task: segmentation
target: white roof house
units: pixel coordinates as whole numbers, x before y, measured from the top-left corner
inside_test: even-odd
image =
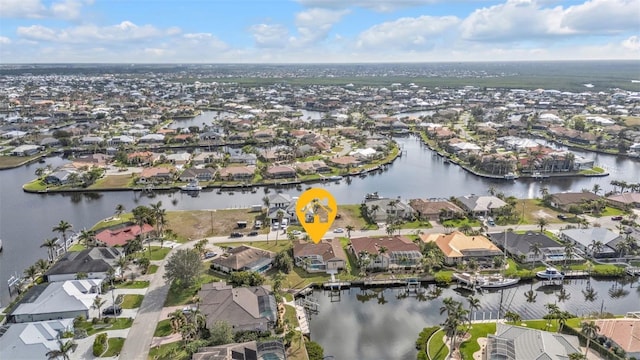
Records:
[[[59,348],[58,340],[63,333],[69,331],[73,331],[73,318],[17,324],[12,324],[0,338],[0,359],[24,360],[39,359],[44,359],[46,353]],[[68,341],[73,339],[62,339],[62,341]]]
[[[489,334],[487,339],[486,352],[486,359],[523,360],[534,360],[538,359],[555,360],[567,360],[570,353],[582,353],[577,336],[566,335],[521,327],[501,324],[497,324],[496,335]]]

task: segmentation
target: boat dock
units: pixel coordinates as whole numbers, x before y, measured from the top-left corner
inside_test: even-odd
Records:
[[[564,273],[564,277],[565,279],[569,278],[579,278],[588,277],[590,276],[589,272],[585,271],[576,270],[573,270],[569,271],[565,271]]]
[[[627,267],[625,272],[629,275],[632,276],[640,276],[640,267],[633,267],[629,266],[631,267]]]

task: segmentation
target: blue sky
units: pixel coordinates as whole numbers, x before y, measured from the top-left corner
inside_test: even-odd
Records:
[[[184,62],[199,63],[394,62],[542,60],[606,59],[640,59],[640,0],[590,0],[586,1],[528,0],[265,0],[0,0],[0,63],[96,62],[163,63]]]

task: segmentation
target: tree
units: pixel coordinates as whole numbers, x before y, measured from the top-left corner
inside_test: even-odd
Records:
[[[124,280],[124,277],[125,271],[129,269],[129,262],[128,258],[124,256],[120,256],[117,260],[115,264],[120,268],[120,272],[121,280]]]
[[[58,232],[62,234],[64,244],[63,245],[65,252],[68,250],[67,247],[67,232],[71,230],[72,229],[72,225],[67,222],[63,220],[61,220],[57,226],[53,227],[52,231],[57,232]]]
[[[276,256],[274,260],[274,267],[280,271],[281,271],[286,274],[290,273],[293,268],[293,261],[287,250],[286,250],[279,252]]]
[[[285,214],[283,210],[279,209],[276,216],[277,218],[277,222],[278,228],[276,232],[276,236],[275,243],[277,244],[281,225],[282,223],[282,219],[283,219]]]
[[[537,221],[537,224],[540,228],[540,232],[544,232],[544,229],[549,223],[546,219],[541,217],[542,218],[537,218],[536,223]]]
[[[96,296],[93,301],[92,306],[93,309],[97,309],[98,311],[98,318],[102,317],[101,316],[101,308],[105,303],[106,305],[106,300],[104,300],[98,296]]]
[[[313,341],[309,341],[305,342],[305,348],[306,348],[309,360],[323,360],[324,356],[324,350],[321,345]]]
[[[592,339],[597,335],[600,330],[600,327],[593,321],[583,321],[581,324],[581,332],[587,339],[587,340],[584,357],[586,358],[590,344],[591,339]]]
[[[165,267],[165,271],[164,278],[171,282],[176,282],[179,287],[184,289],[192,285],[200,274],[202,262],[201,261],[200,256],[194,249],[179,249],[178,251],[170,256]]]
[[[39,273],[44,274],[48,268],[49,267],[49,263],[47,260],[43,259],[38,259],[35,264],[36,268],[37,268]]]
[[[596,257],[594,256],[599,253],[604,249],[604,245],[601,241],[597,240],[592,240],[591,244],[588,247],[590,248],[592,257]]]
[[[25,269],[24,272],[25,276],[29,278],[31,281],[32,282],[34,281],[38,273],[38,269],[35,265],[31,265]]]
[[[534,243],[529,246],[529,251],[532,252],[535,257],[536,261],[536,263],[538,259],[542,253],[542,244],[538,242]],[[534,264],[535,266],[535,261]]]
[[[470,315],[472,314],[474,310],[478,310],[480,307],[480,300],[472,295],[467,297],[468,304],[469,306],[469,310],[468,310]]]
[[[507,311],[504,316],[505,320],[511,322],[516,325],[520,324],[521,320],[521,316],[517,313],[511,311]]]
[[[149,258],[145,256],[138,259],[138,261],[137,265],[143,274],[146,274],[150,265],[150,260]]]
[[[206,247],[208,244],[208,240],[206,239],[200,239],[194,246],[194,250],[196,250],[200,256],[204,255],[206,251]]]
[[[212,346],[222,345],[234,342],[234,337],[233,330],[230,324],[225,321],[216,321],[209,330],[210,331],[210,335],[209,339]]]
[[[585,360],[587,359],[586,355],[584,355],[580,353],[570,353],[572,354],[568,354],[568,359],[571,360]]]
[[[345,228],[347,232],[347,236],[350,240],[351,236],[351,232],[355,230],[355,227],[352,225],[347,225]]]
[[[53,238],[51,239],[45,239],[43,243],[43,244],[40,245],[41,249],[43,247],[47,248],[48,258],[49,262],[53,262],[55,259],[55,251],[58,245],[57,243],[58,239],[57,238]]]
[[[564,260],[565,266],[568,259],[571,260],[573,259],[576,253],[576,245],[572,242],[570,242],[565,245],[564,253],[565,257]]]
[[[466,323],[470,323],[468,318],[469,310],[464,309],[461,303],[452,299],[451,297],[443,299],[443,307],[440,308],[440,314],[447,313],[447,317],[442,325],[446,334],[451,340],[450,350],[451,352],[455,351],[455,341],[458,331],[458,327]]]
[[[115,208],[115,214],[116,218],[118,218],[124,213],[126,209],[124,205],[122,204],[117,204]]]
[[[176,309],[175,311],[169,314],[169,318],[171,327],[173,333],[179,332],[182,327],[187,321],[186,317],[182,310],[180,309]]]
[[[57,360],[61,358],[64,360],[70,360],[70,353],[76,350],[77,344],[72,340],[64,342],[60,339],[58,340],[59,348],[54,350],[49,351],[45,354],[48,360]]]
[[[78,240],[82,243],[83,243],[86,248],[88,248],[93,244],[95,244],[95,232],[91,230],[82,229],[78,237]]]
[[[598,195],[599,192],[603,190],[602,189],[600,185],[596,183],[596,184],[593,185],[592,192],[596,195]]]

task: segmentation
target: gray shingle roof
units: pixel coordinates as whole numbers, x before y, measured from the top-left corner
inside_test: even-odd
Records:
[[[111,247],[96,247],[91,249],[87,249],[79,252],[68,252],[45,273],[45,276],[67,274],[75,274],[81,272],[88,273],[105,272],[114,265],[117,260],[122,254],[119,249]]]

